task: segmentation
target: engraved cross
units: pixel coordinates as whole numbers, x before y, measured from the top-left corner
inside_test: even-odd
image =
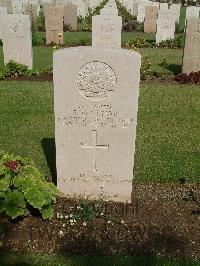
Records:
[[[89,146],[85,145],[82,143],[81,144],[81,148],[88,149],[93,149],[93,171],[95,172],[99,171],[97,169],[96,157],[96,154],[98,149],[101,150],[107,150],[108,152],[109,148],[109,144],[105,145],[101,145],[97,144],[98,140],[97,142],[97,130],[92,130],[93,136],[93,146]]]

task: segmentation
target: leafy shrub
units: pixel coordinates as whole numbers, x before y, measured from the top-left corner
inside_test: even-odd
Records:
[[[176,23],[175,26],[175,33],[179,34],[184,32],[184,28],[181,27],[179,23]]]
[[[108,1],[109,0],[103,0],[100,4],[100,5],[96,7],[93,11],[90,9],[87,11],[89,12],[87,16],[84,18],[80,16],[79,15],[78,20],[79,24],[78,27],[80,31],[92,31],[92,17],[96,15],[99,15],[100,13],[100,11]]]
[[[131,40],[130,40],[126,43],[126,47],[129,49],[141,48],[148,47],[149,47],[149,43],[147,42],[143,36],[137,36],[137,37]]]
[[[39,16],[37,22],[38,31],[45,32],[46,31],[45,28],[45,17],[42,10],[39,12]]]
[[[192,83],[196,84],[200,84],[200,71],[196,72],[192,72],[189,74],[180,74],[175,77],[175,80],[180,83],[183,84]]]
[[[129,32],[134,31],[136,31],[137,28],[139,23],[135,20],[131,20],[129,21],[124,23],[123,26],[123,31]]]
[[[11,60],[7,63],[2,71],[1,73],[0,71],[0,80],[10,77],[30,76],[34,76],[39,74],[39,72],[38,71],[29,69],[28,67],[22,64],[19,64]]]
[[[153,72],[154,76],[163,78],[164,77],[168,75],[169,75],[170,70],[170,66],[168,62],[167,63],[167,58],[165,57],[163,57],[161,63],[159,63],[159,65],[162,69],[162,71],[158,72],[154,72],[154,74]]]
[[[72,28],[70,24],[64,24],[63,27],[63,31],[66,32],[72,31]]]
[[[32,46],[35,46],[39,44],[38,41],[37,37],[36,32],[32,32]]]
[[[151,75],[151,71],[150,66],[151,68],[151,62],[148,56],[143,56],[142,59],[141,69],[141,73],[140,74],[141,80],[145,80],[148,79]]]
[[[132,21],[137,19],[128,11],[124,5],[123,5],[117,0],[116,2],[118,10],[118,13],[120,17],[121,15],[123,24],[125,24],[127,22]]]
[[[30,214],[31,208],[38,209],[44,219],[52,218],[53,212],[52,205],[56,200],[56,196],[58,195],[58,191],[56,187],[53,183],[47,182],[42,174],[38,170],[34,165],[33,162],[18,156],[13,155],[8,153],[4,151],[0,151],[0,213],[4,212],[8,215],[13,219],[20,216],[26,216]]]
[[[164,68],[168,68],[169,66],[168,62],[167,61],[166,57],[164,57],[163,56],[162,61],[159,65]]]
[[[137,28],[136,26],[136,31],[139,32],[144,32],[144,23],[142,22],[143,23],[138,23]]]
[[[167,48],[183,48],[184,46],[184,34],[181,34],[179,35],[173,39],[169,39],[164,41],[162,41],[156,46]]]

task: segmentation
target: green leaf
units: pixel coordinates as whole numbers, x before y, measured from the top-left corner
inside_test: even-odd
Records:
[[[14,177],[13,181],[13,185],[17,188],[23,191],[24,193],[32,184],[30,178],[26,178],[26,177],[19,175],[21,176],[18,176]]]
[[[27,166],[23,166],[20,171],[20,175],[26,177],[31,177],[35,178],[44,179],[43,175],[42,175],[36,167],[32,165],[25,165]]]
[[[43,193],[40,189],[40,187],[36,188],[38,187],[31,187],[27,189],[24,193],[24,195],[29,204],[35,208],[37,208],[37,209],[41,210],[44,205],[45,205],[45,202],[44,198],[45,194],[43,194]]]
[[[26,209],[26,205],[23,194],[19,191],[17,190],[13,190],[15,191],[6,191],[5,194],[5,210],[8,215],[12,217],[12,219],[13,219],[19,216],[24,215]]]
[[[53,210],[52,206],[50,206],[43,208],[41,211],[41,212],[43,219],[51,219],[53,216]]]
[[[6,175],[6,176],[0,179],[0,191],[6,191],[9,187],[11,179],[11,176],[10,175]]]
[[[0,200],[0,213],[4,212],[6,208],[5,205],[5,200]]]

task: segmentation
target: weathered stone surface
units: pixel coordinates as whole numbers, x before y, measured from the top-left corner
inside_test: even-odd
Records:
[[[145,9],[145,15],[144,28],[144,32],[149,33],[156,33],[157,25],[157,20],[158,12],[159,8],[155,6],[146,6]]]
[[[23,12],[23,6],[21,1],[12,1],[12,6],[13,14],[22,14]]]
[[[171,5],[170,6],[170,10],[174,16],[175,17],[175,21],[178,23],[179,23],[180,11],[181,6],[178,4],[173,4]]]
[[[64,195],[72,197],[81,195],[93,199],[100,199],[124,202],[131,200],[133,172],[133,161],[135,146],[138,102],[141,57],[138,53],[120,49],[96,47],[80,47],[60,50],[54,53],[54,81],[55,103],[55,125],[57,173],[57,185]]]
[[[13,60],[18,63],[26,65],[30,68],[32,68],[32,44],[31,29],[31,25],[29,16],[17,14],[18,15],[12,15],[8,14],[10,15],[5,15],[3,19],[3,43],[4,63],[6,63],[10,60]]]
[[[200,71],[200,18],[198,19],[188,19],[187,22],[186,34],[184,51],[183,62],[183,67],[182,72],[188,74],[192,72],[196,72]]]
[[[187,6],[186,13],[186,19],[193,18],[199,18],[199,16],[200,8],[195,6],[189,6],[188,8]]]
[[[77,30],[77,6],[73,4],[67,4],[64,8],[64,21],[65,25],[70,25],[72,30]]]
[[[63,18],[64,14],[63,12],[63,8],[59,7],[46,7],[45,10],[45,19],[46,37],[46,44],[50,44],[52,43],[59,44],[63,44],[64,40],[63,31]]]
[[[95,46],[107,46],[111,47],[120,48],[121,46],[121,38],[122,22],[122,18],[118,16],[113,16],[102,15],[98,16],[93,16],[92,21],[92,45]]]
[[[160,3],[160,10],[167,10],[168,8],[168,3]]]
[[[32,24],[34,25],[35,29],[37,29],[37,6],[34,4],[24,4],[23,10],[24,8],[24,14],[29,15],[31,19]]]
[[[7,8],[5,7],[1,7],[0,5],[0,39],[2,39],[2,35],[3,27],[2,29],[3,23],[3,16],[7,14]]]
[[[172,20],[164,19],[158,19],[157,22],[157,28],[156,39],[156,43],[158,44],[162,41],[169,39],[174,39],[175,27],[175,22],[172,18]]]

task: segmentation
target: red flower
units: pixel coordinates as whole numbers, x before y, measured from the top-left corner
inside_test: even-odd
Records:
[[[10,160],[12,161],[8,161],[6,165],[10,170],[10,171],[14,171],[13,172],[18,170],[20,166],[19,162],[18,161],[14,161]]]

